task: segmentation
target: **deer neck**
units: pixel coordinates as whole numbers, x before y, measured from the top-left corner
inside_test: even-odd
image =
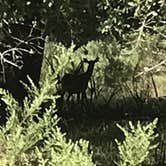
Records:
[[[86,72],[87,73],[90,78],[93,72],[94,66],[94,64],[89,64],[89,65]]]

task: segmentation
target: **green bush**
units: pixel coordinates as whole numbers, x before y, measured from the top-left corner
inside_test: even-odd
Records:
[[[31,87],[25,86],[28,92],[28,95],[25,99],[22,106],[13,98],[11,94],[6,91],[1,89],[2,100],[6,103],[9,116],[6,125],[0,129],[0,165],[7,166],[13,166],[15,165],[20,166],[24,165],[31,166],[29,165],[64,166],[90,166],[94,165],[92,161],[92,154],[88,152],[88,142],[81,139],[74,143],[70,140],[67,141],[64,134],[62,134],[59,127],[57,127],[58,118],[55,114],[55,106],[56,96],[51,95],[51,93],[55,87],[56,82],[53,75],[48,73],[52,73],[50,69],[46,76],[45,74],[45,80],[41,83],[39,90],[30,79]],[[41,108],[42,103],[47,103],[48,101],[52,101],[52,103],[43,113],[44,108]],[[44,117],[38,116],[41,114],[40,111],[42,111]]]
[[[99,57],[99,62],[95,64],[94,71],[92,77],[92,82],[89,82],[87,93],[88,97],[92,97],[92,93],[101,104],[106,102],[107,103],[111,101],[116,104],[116,100],[122,99],[126,97],[132,97],[137,106],[143,104],[144,99],[147,99],[151,97],[156,97],[158,92],[158,95],[163,95],[166,90],[164,86],[165,82],[164,75],[165,72],[164,65],[160,65],[149,72],[146,72],[146,69],[152,68],[157,64],[162,61],[165,54],[165,40],[162,36],[166,32],[162,31],[162,35],[158,33],[154,34],[153,35],[143,31],[142,32],[141,27],[139,30],[128,34],[129,43],[123,44],[118,43],[115,39],[111,41],[108,39],[88,42],[87,44],[75,50],[75,45],[73,44],[68,48],[64,47],[62,44],[58,44],[53,42],[47,42],[45,49],[45,55],[48,55],[46,65],[44,69],[50,64],[51,64],[53,71],[57,72],[61,79],[65,73],[72,73],[80,69],[82,64],[83,58],[92,59]],[[85,71],[88,65],[84,63],[80,71]],[[108,100],[112,97],[110,96],[114,96],[113,100]],[[135,76],[142,72],[142,74],[137,77]],[[94,94],[92,90],[96,90]],[[46,69],[41,71],[47,71]]]
[[[148,157],[150,150],[151,150],[157,147],[157,144],[153,144],[154,139],[159,135],[155,134],[154,129],[156,128],[157,120],[156,118],[154,121],[146,125],[141,125],[141,123],[139,121],[136,126],[136,128],[130,121],[129,124],[129,128],[125,129],[127,128],[121,127],[120,125],[116,125],[123,131],[125,138],[124,140],[121,144],[117,139],[116,141],[118,146],[119,154],[119,161],[117,162],[119,166],[135,166],[139,165]]]
[[[121,45],[116,42],[117,41],[112,41],[111,43],[108,41],[104,41],[98,40],[100,41],[91,41],[89,42],[85,45],[74,51],[75,45],[71,45],[71,47],[67,48],[62,45],[63,44],[58,44],[51,42],[47,42],[46,45],[45,49],[46,61],[45,65],[46,64],[43,68],[45,69],[48,65],[49,64],[51,64],[53,71],[56,71],[59,75],[61,79],[63,77],[65,73],[72,73],[79,69],[84,58],[91,60],[96,59],[94,58],[99,57],[99,61],[95,65],[94,71],[91,79],[95,81],[96,96],[100,96],[105,95],[105,92],[108,96],[112,91],[112,89],[117,88],[118,88],[121,83],[125,81],[130,79],[132,74],[131,70],[130,65],[127,61],[125,64],[124,58],[120,55],[121,49]],[[87,64],[83,64],[82,71],[85,71],[87,67]],[[91,88],[90,84],[88,88]],[[43,70],[43,72],[45,71],[47,70]]]

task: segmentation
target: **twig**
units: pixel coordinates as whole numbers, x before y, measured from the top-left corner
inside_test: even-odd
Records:
[[[15,54],[16,52],[23,56],[24,52],[25,53],[31,54],[31,50],[33,50],[39,54],[41,54],[40,50],[44,49],[38,45],[38,44],[32,41],[39,40],[45,40],[41,37],[43,36],[33,37],[32,35],[34,28],[32,27],[29,32],[28,36],[23,39],[21,39],[17,37],[12,35],[11,30],[8,25],[6,30],[6,28],[3,28],[4,33],[10,38],[15,45],[14,49],[13,47],[12,49],[11,46],[6,50],[2,52],[0,52],[0,58],[1,72],[3,75],[3,82],[6,82],[6,77],[5,79],[6,72],[5,63],[9,64],[10,65],[19,69],[20,69],[24,66],[22,64],[23,62],[21,58],[21,65],[19,65],[16,63],[20,60],[17,61],[18,58],[16,57],[17,55]],[[26,46],[26,48],[20,48],[22,44],[25,44]],[[11,56],[10,60],[6,57]]]
[[[149,68],[147,67],[145,68],[147,69],[137,74],[135,77],[136,78],[151,71],[166,63],[166,59],[162,61],[154,66]]]

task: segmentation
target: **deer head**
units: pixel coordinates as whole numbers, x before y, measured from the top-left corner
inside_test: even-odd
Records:
[[[88,63],[88,67],[86,71],[82,73],[75,75],[77,74],[68,74],[64,75],[64,77],[62,79],[61,84],[62,82],[62,87],[63,93],[68,92],[69,94],[68,99],[69,101],[70,96],[73,94],[78,94],[82,93],[82,96],[85,95],[85,92],[87,88],[88,84],[89,81],[92,75],[95,63],[99,61],[99,60],[98,56],[95,60],[88,60],[85,58],[84,57],[83,62]]]

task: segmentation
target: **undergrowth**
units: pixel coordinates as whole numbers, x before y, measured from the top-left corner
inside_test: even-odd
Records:
[[[49,73],[42,83],[39,89],[36,87],[30,79],[30,87],[26,86],[29,95],[25,98],[22,106],[16,101],[8,91],[1,89],[2,100],[6,103],[7,107],[8,115],[8,119],[5,126],[1,127],[0,132],[0,165],[7,166],[13,166],[15,165],[20,166],[24,165],[31,166],[29,165],[52,166],[90,166],[95,165],[92,161],[92,153],[89,153],[88,150],[89,143],[82,139],[80,139],[74,143],[70,140],[67,141],[64,133],[63,135],[59,127],[57,127],[57,123],[59,119],[55,113],[56,96],[50,95],[50,91],[52,91],[55,87],[56,82],[53,77]],[[43,111],[44,108],[41,107],[42,103],[46,103],[51,100],[52,104],[47,109]],[[41,110],[44,115],[39,116]]]

